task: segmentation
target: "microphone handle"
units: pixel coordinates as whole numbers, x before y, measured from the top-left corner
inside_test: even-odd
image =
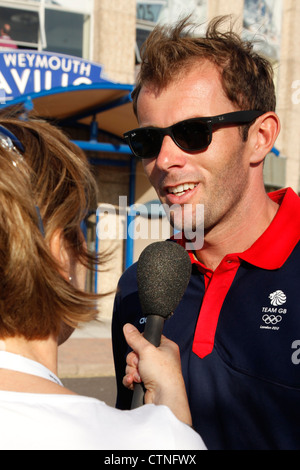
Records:
[[[160,345],[163,328],[165,319],[161,316],[157,315],[148,315],[146,324],[144,332],[144,338],[148,340],[152,344],[156,347]],[[135,384],[134,388],[132,401],[131,405],[131,409],[134,409],[144,405],[144,396],[145,392],[143,384]]]

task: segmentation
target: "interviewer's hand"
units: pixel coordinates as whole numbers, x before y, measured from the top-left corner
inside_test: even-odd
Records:
[[[145,403],[148,404],[164,405],[168,406],[179,419],[189,425],[192,425],[192,421],[183,378],[181,369],[181,365],[179,349],[177,345],[163,336],[161,341],[161,345],[157,348],[147,341],[139,331],[131,324],[124,325],[124,333],[127,343],[134,350],[127,357],[126,375],[123,379],[124,386],[130,389],[134,389],[134,383],[138,383],[143,382],[146,389],[145,398]]]

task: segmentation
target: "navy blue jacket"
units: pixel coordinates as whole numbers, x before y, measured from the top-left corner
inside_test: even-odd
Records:
[[[298,297],[300,290],[300,202],[298,196],[290,190],[277,192],[271,195],[281,206],[272,224],[259,240],[245,253],[228,255],[214,272],[209,271],[190,254],[193,265],[191,279],[183,298],[173,316],[165,322],[163,334],[179,345],[183,370],[194,426],[202,437],[208,449],[234,449],[238,450],[271,449],[300,449],[300,307]],[[116,297],[112,327],[113,345],[118,391],[116,406],[121,409],[130,409],[132,393],[122,385],[128,349],[122,331],[123,325],[129,321],[143,331],[145,322],[138,299],[135,264],[124,273],[120,280]]]

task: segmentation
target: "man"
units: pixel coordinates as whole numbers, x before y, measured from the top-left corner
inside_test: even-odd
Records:
[[[190,283],[180,304],[171,318],[165,323],[164,334],[179,345],[184,376],[194,425],[209,449],[299,449],[299,419],[300,379],[297,346],[300,336],[300,315],[297,297],[300,275],[300,200],[290,188],[266,195],[263,179],[263,161],[273,147],[280,130],[279,120],[275,112],[276,102],[272,69],[269,63],[254,52],[251,44],[245,43],[233,32],[220,33],[220,19],[212,21],[204,38],[188,33],[186,21],[182,21],[172,28],[156,28],[145,45],[141,70],[133,97],[133,103],[141,128],[127,133],[126,137],[136,157],[142,158],[145,171],[163,203],[179,208],[171,214],[174,225],[185,219],[184,212],[186,207],[192,208],[188,230],[196,230],[196,206],[204,204],[204,242],[202,248],[189,251],[193,269]],[[113,322],[113,339],[118,391],[117,407],[130,408],[131,392],[122,386],[127,350],[121,331],[123,323],[131,322],[143,329],[136,283],[136,268],[134,264],[121,278],[116,298]],[[134,378],[126,377],[126,385]],[[184,238],[179,243],[186,244]]]

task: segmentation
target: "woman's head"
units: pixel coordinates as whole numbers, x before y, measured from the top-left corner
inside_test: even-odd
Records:
[[[22,336],[29,340],[34,339],[45,339],[51,334],[58,336],[63,324],[75,327],[79,322],[88,321],[96,315],[95,296],[85,293],[82,289],[84,285],[83,267],[89,265],[95,259],[88,253],[80,226],[95,194],[96,187],[84,153],[76,146],[58,129],[46,122],[37,119],[25,120],[0,115],[0,124],[14,134],[24,147],[24,151],[20,154],[13,150],[9,150],[0,144],[0,338]],[[40,230],[39,213],[43,222],[44,234]],[[73,277],[73,283],[69,282],[69,277]]]

